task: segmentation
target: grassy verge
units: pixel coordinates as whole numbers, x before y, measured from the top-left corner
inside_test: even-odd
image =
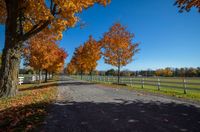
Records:
[[[0,131],[24,131],[33,130],[39,126],[43,121],[47,113],[47,107],[51,102],[55,100],[57,91],[56,84],[52,85],[52,87],[49,83],[45,83],[38,87],[34,86],[37,84],[24,84],[20,86],[19,87],[19,91],[16,97],[0,99]]]
[[[170,96],[177,98],[179,98],[186,99],[191,101],[200,102],[200,94],[199,92],[191,91],[187,91],[187,94],[185,94],[184,95],[183,90],[175,89],[171,88],[167,88],[161,87],[159,91],[157,90],[155,86],[149,86],[147,85],[143,88],[141,88],[141,85],[137,85],[131,86],[130,85],[126,86],[119,85],[108,83],[99,83],[97,84],[113,88],[125,88],[131,90],[136,90],[142,92],[146,92],[154,94],[158,94]]]

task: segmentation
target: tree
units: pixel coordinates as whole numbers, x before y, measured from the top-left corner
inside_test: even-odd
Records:
[[[179,8],[181,9],[178,11],[183,12],[184,10],[188,12],[188,10],[189,12],[192,7],[196,7],[200,13],[200,0],[176,0],[175,5],[178,5],[178,9]]]
[[[56,37],[52,35],[45,32],[42,32],[37,35],[29,40],[24,50],[24,56],[27,64],[37,70],[39,74],[39,81],[40,83],[40,79],[41,71],[44,70],[46,71],[45,81],[47,82],[47,72],[59,72],[62,68],[64,64],[64,61],[67,56],[67,55],[63,49],[60,49],[56,43],[55,38]]]
[[[105,63],[110,64],[117,67],[118,69],[118,85],[120,81],[120,70],[122,66],[124,66],[133,61],[132,57],[139,51],[138,46],[138,44],[133,44],[132,41],[133,37],[134,39],[134,35],[126,30],[127,29],[120,24],[121,23],[116,23],[110,28],[108,32],[105,33],[103,38],[101,41],[104,50],[103,52]]]
[[[81,1],[71,0],[15,0],[0,0],[0,23],[5,25],[5,45],[3,50],[2,59],[2,65],[0,75],[0,97],[4,97],[13,96],[16,94],[16,89],[18,81],[19,64],[20,62],[21,52],[23,45],[23,43],[36,34],[42,30],[46,30],[55,34],[56,34],[58,39],[61,39],[62,35],[62,31],[69,28],[74,26],[77,21],[78,21],[77,14],[90,7],[97,3],[104,5],[108,4],[111,1],[107,0],[83,0]]]
[[[186,73],[185,73],[187,77],[193,77],[197,76],[198,72],[197,69],[193,68],[187,68],[186,71]]]
[[[173,71],[169,68],[164,68],[166,69],[160,69],[156,70],[155,74],[157,75],[155,76],[162,76],[169,77],[173,75]]]
[[[168,77],[172,76],[173,75],[173,71],[169,68],[165,68],[163,71],[163,76]]]
[[[74,64],[71,62],[69,63],[68,64],[65,70],[65,72],[66,74],[71,75],[76,73],[76,69]]]
[[[64,49],[56,47],[58,48],[55,50],[54,49],[54,53],[53,55],[55,59],[50,64],[47,68],[46,70],[49,72],[55,73],[59,73],[63,71],[64,69],[64,65],[66,57],[68,56]]]
[[[79,47],[75,49],[74,54],[71,61],[75,66],[75,67],[78,73],[79,72],[81,75],[81,80],[82,78],[83,73],[87,72],[88,69],[84,60],[84,56],[83,47],[82,45],[80,46]]]
[[[114,76],[115,74],[115,70],[114,69],[110,69],[106,71],[105,74],[107,76]]]
[[[200,77],[200,67],[197,67],[197,76]]]
[[[0,52],[0,67],[1,69],[2,57],[1,59],[2,55]]]
[[[88,41],[84,43],[83,48],[82,54],[83,58],[82,57],[83,61],[82,59],[83,63],[86,65],[86,69],[90,74],[92,79],[92,72],[96,69],[97,65],[97,61],[101,58],[101,47],[100,43],[99,43],[95,40],[91,37],[93,36],[89,36],[89,40]]]

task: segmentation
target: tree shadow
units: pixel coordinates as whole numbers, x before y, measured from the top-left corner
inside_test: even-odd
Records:
[[[42,124],[47,114],[47,106],[50,104],[47,102],[42,102],[38,103],[16,107],[12,107],[0,111],[0,132],[7,132],[14,131],[18,132],[25,131],[34,130]]]
[[[7,109],[0,111],[0,131],[28,131],[26,130],[35,131],[43,131],[52,132],[56,131],[79,132],[142,132],[158,132],[162,131],[167,132],[187,131],[192,132],[198,132],[200,129],[200,109],[194,106],[190,105],[171,103],[154,102],[152,101],[148,102],[123,100],[121,99],[116,99],[116,102],[109,102],[105,103],[97,102],[57,102],[53,104],[48,104],[43,102],[35,104],[28,105],[21,107],[15,107]],[[42,123],[45,115],[41,109],[48,106],[49,114]]]
[[[187,131],[198,132],[200,129],[200,109],[194,106],[190,105],[173,103],[153,102],[132,101],[119,99],[116,99],[117,102],[109,102],[105,103],[97,102],[58,102],[51,105],[50,110],[50,115],[46,119],[46,125],[42,126],[40,130],[49,131],[57,131],[82,132],[117,132],[115,131],[124,132],[147,132],[158,132],[162,131],[167,132]]]

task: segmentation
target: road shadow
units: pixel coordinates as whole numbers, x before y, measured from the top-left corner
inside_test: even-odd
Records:
[[[0,132],[14,132],[12,131],[18,132],[33,131],[37,129],[43,122],[47,114],[46,113],[47,108],[50,103],[46,102],[41,102],[39,103],[35,103],[27,105],[19,105],[14,107],[14,106],[0,111]]]
[[[200,109],[194,106],[181,104],[171,103],[154,102],[130,101],[126,100],[116,99],[117,103],[106,103],[84,102],[59,102],[52,104],[40,103],[32,104],[21,107],[14,107],[0,111],[0,131],[26,131],[29,126],[29,131],[60,132],[126,132],[176,132],[180,131],[185,132],[199,132],[200,128]],[[48,106],[48,111],[49,113],[44,122],[41,121],[43,115],[39,113],[38,109],[40,109],[45,106]],[[18,116],[17,124],[15,117],[16,112],[19,117]],[[32,112],[30,115],[30,111]]]
[[[116,99],[120,103],[106,103],[84,102],[58,102],[51,105],[50,110],[50,116],[45,120],[46,124],[39,130],[51,132],[57,131],[76,132],[161,132],[176,132],[180,131],[185,132],[199,132],[200,128],[200,109],[194,106],[181,104],[171,103],[154,102],[130,101],[126,100]]]

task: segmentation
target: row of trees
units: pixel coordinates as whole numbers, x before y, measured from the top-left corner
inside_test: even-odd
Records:
[[[89,40],[82,46],[82,45],[75,50],[74,55],[71,60],[66,69],[67,73],[70,74],[79,73],[81,74],[89,72],[92,76],[92,72],[96,69],[97,63],[97,62],[101,57],[102,54],[104,57],[105,63],[112,65],[116,67],[117,67],[118,71],[117,76],[118,74],[118,83],[120,83],[120,69],[124,66],[133,61],[132,57],[139,51],[138,46],[140,45],[136,43],[136,44],[132,43],[132,39],[135,38],[133,34],[127,31],[126,27],[123,26],[119,23],[115,23],[109,30],[109,31],[104,34],[102,39],[98,42],[96,41],[90,36]],[[102,48],[102,53],[101,51]]]
[[[120,72],[120,75],[123,76],[147,76],[147,77],[151,76],[155,76],[172,77],[200,77],[200,67],[195,68],[189,67],[191,68],[169,68],[153,70],[144,70],[136,71],[124,70]],[[110,69],[106,71],[95,71],[96,75],[101,75],[105,76],[103,75],[110,76],[117,76],[117,70],[113,69]]]
[[[5,43],[2,55],[2,64],[0,74],[0,97],[16,96],[18,80],[19,66],[23,48],[24,43],[37,34],[42,31],[50,32],[55,35],[57,39],[61,39],[63,31],[70,28],[74,26],[79,19],[77,14],[81,13],[84,10],[92,6],[96,3],[101,4],[105,6],[111,1],[109,0],[81,0],[76,1],[72,0],[36,0],[38,1],[32,0],[0,0],[0,24],[5,24]]]
[[[200,77],[200,67],[194,68],[190,67],[192,68],[172,68],[160,69],[156,71],[156,75],[164,76],[168,76],[181,77]]]
[[[16,96],[18,77],[20,60],[24,43],[32,37],[41,31],[46,30],[58,36],[59,40],[62,36],[62,32],[67,29],[74,26],[79,19],[77,18],[77,14],[90,7],[97,3],[101,4],[105,6],[111,1],[109,0],[86,0],[82,1],[62,0],[39,0],[36,2],[33,0],[0,0],[0,24],[5,24],[5,42],[3,51],[2,56],[2,63],[0,75],[0,97]],[[186,9],[187,10],[194,6],[200,9],[199,0],[177,0],[176,4],[182,9]]]

